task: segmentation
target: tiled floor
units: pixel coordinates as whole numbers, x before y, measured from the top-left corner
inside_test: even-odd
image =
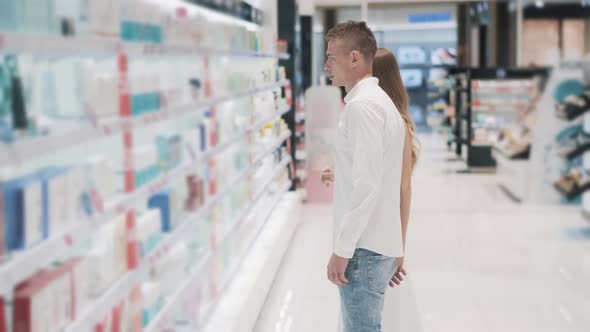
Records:
[[[389,292],[384,313],[384,332],[590,332],[590,223],[582,219],[578,207],[514,205],[497,187],[494,175],[470,174],[456,174],[453,170],[462,167],[459,163],[447,162],[448,155],[438,142],[425,137],[422,158],[414,179],[414,199],[408,242],[406,263],[409,274],[404,285]],[[327,206],[306,205],[303,222],[295,236],[258,322],[255,332],[337,332],[339,315],[337,290],[324,277],[331,246],[331,208]]]

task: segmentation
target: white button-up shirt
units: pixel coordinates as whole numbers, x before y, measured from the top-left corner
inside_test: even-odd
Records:
[[[401,230],[400,199],[403,151],[405,136],[405,124],[395,105],[389,97],[378,85],[378,78],[371,77],[359,81],[349,92],[344,100],[346,104],[338,125],[335,151],[334,184],[334,253],[340,257],[351,258],[356,248],[362,248],[390,257],[403,257],[403,248]]]

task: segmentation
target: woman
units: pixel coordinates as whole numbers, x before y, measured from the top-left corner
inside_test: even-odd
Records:
[[[409,103],[409,97],[405,89],[401,76],[399,66],[393,53],[387,49],[379,48],[376,54],[373,65],[373,76],[379,79],[379,85],[389,96],[400,113],[406,125],[406,130],[404,147],[403,152],[403,161],[400,203],[400,207],[403,247],[405,257],[406,234],[409,221],[410,207],[412,193],[411,188],[411,177],[418,158],[419,146],[415,133],[415,126],[408,113]],[[403,278],[406,273],[403,265],[404,257],[399,257],[397,260],[397,270],[390,282],[390,288],[400,284]],[[326,186],[330,185],[334,178],[333,172],[330,168],[326,168],[322,171],[321,180]]]
[[[406,125],[406,131],[404,148],[403,153],[403,161],[400,204],[402,229],[402,235],[404,254],[406,245],[406,236],[409,219],[412,192],[411,187],[411,179],[412,173],[417,161],[419,150],[419,145],[415,133],[415,127],[408,112],[409,106],[409,98],[401,78],[400,69],[394,54],[390,50],[383,48],[378,48],[373,65],[373,76],[379,79],[379,86],[389,95],[403,119]],[[389,286],[393,287],[400,282],[401,274],[405,275],[405,271],[403,265],[403,257],[399,257],[397,262],[398,270],[391,282]]]

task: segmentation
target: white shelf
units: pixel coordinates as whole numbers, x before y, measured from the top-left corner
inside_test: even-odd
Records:
[[[0,31],[0,53],[28,53],[58,55],[87,55],[91,56],[110,55],[117,55],[120,51],[130,56],[151,55],[212,55],[221,56],[266,58],[289,59],[289,54],[263,52],[248,50],[240,50],[220,49],[205,47],[199,47],[187,45],[172,45],[122,41],[118,38],[112,37],[103,37],[92,35],[65,37],[53,34],[29,33],[6,31]]]
[[[148,126],[161,121],[206,108],[235,99],[257,94],[264,91],[270,90],[290,84],[289,80],[284,80],[278,82],[247,90],[231,95],[220,97],[211,98],[199,103],[180,107],[175,107],[146,115],[124,119],[118,118],[111,120],[99,125],[99,129],[89,124],[83,124],[77,129],[73,131],[59,135],[51,136],[43,136],[20,140],[10,144],[0,143],[0,168],[12,166],[15,167],[25,162],[59,150],[97,139],[103,137],[120,133],[129,128],[139,128]]]
[[[193,284],[194,280],[200,276],[202,268],[206,265],[207,261],[213,257],[216,250],[223,247],[224,242],[237,228],[241,221],[247,217],[252,209],[266,192],[274,179],[291,161],[290,157],[286,157],[275,169],[269,179],[265,184],[262,189],[232,223],[232,229],[225,233],[218,246],[206,255],[202,257],[200,262],[197,263],[184,283],[179,287],[175,293],[170,296],[161,310],[145,330],[145,332],[152,332],[161,331],[164,327],[163,325],[167,322],[170,316],[174,315],[176,309],[186,295],[189,287]],[[290,184],[282,189],[282,194],[290,188]]]
[[[218,301],[216,307],[203,331],[207,332],[228,331],[250,331],[255,329],[256,321],[265,302],[272,285],[274,279],[293,236],[300,222],[300,215],[301,193],[293,192],[278,198],[270,205],[274,207],[266,218],[267,222],[256,237],[255,241],[245,257],[240,260],[239,270],[233,273],[233,277]]]
[[[94,331],[94,325],[109,313],[114,307],[118,303],[124,298],[128,296],[134,287],[138,286],[142,279],[142,274],[137,271],[146,271],[139,268],[136,272],[129,272],[125,274],[118,280],[100,297],[94,301],[89,303],[87,307],[77,319],[66,327],[64,331],[67,332],[90,331]]]
[[[208,159],[224,150],[228,147],[232,145],[236,142],[240,140],[248,133],[259,129],[269,122],[277,121],[285,114],[290,111],[290,106],[285,106],[278,115],[274,115],[270,117],[263,119],[257,122],[253,125],[246,129],[238,133],[230,138],[225,142],[208,151],[201,156],[201,158]]]
[[[128,272],[119,280],[102,296],[90,305],[84,313],[66,329],[66,332],[72,332],[92,330],[93,326],[122,298],[131,292],[131,290],[147,277],[151,267],[161,259],[165,258],[170,248],[187,234],[187,228],[190,227],[192,221],[198,220],[207,215],[212,207],[232,191],[236,184],[240,182],[256,169],[255,165],[263,158],[281,145],[290,133],[288,132],[280,136],[280,137],[271,147],[260,156],[246,169],[240,173],[221,191],[212,198],[208,200],[204,206],[195,213],[190,215],[171,233],[164,238],[155,249],[150,252],[142,261],[137,269]],[[290,162],[290,158],[288,157],[278,165],[270,178],[272,180],[280,170],[283,170],[286,165]],[[201,262],[197,263],[197,270],[204,266],[207,260],[212,256],[209,254],[202,257]],[[258,196],[244,211],[249,211],[259,198]],[[264,190],[266,190],[271,181],[264,185]],[[240,218],[244,218],[245,214],[240,214]]]

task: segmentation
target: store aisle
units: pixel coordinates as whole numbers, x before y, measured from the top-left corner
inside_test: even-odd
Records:
[[[423,153],[414,180],[414,203],[409,234],[407,265],[409,275],[403,287],[390,291],[384,321],[384,332],[581,332],[590,330],[590,224],[583,220],[577,207],[515,205],[497,188],[494,175],[457,174],[453,171],[462,167],[461,163],[447,161],[448,155],[439,136],[422,137]],[[325,266],[330,255],[331,237],[331,208],[327,206],[308,206],[304,209],[304,219],[287,254],[257,325],[255,332],[329,332],[338,330],[338,291],[325,279]]]

